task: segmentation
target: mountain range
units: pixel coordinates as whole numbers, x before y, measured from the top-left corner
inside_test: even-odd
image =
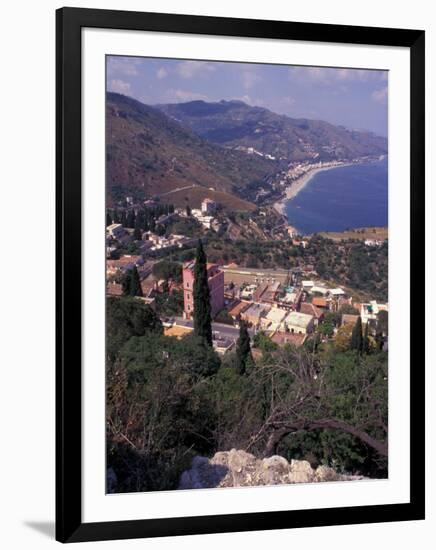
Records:
[[[212,197],[229,209],[242,210],[255,207],[244,199],[247,190],[268,181],[291,162],[340,159],[347,160],[368,156],[376,156],[387,153],[387,140],[368,132],[348,129],[321,121],[289,118],[260,107],[252,107],[240,101],[222,101],[214,103],[195,101],[185,103],[148,106],[122,94],[108,93],[106,104],[106,143],[108,204],[113,204],[127,195],[140,199],[158,196],[163,200],[179,205],[189,202],[196,207],[205,196]]]
[[[322,160],[343,159],[348,160],[369,155],[387,154],[387,140],[367,131],[351,130],[319,120],[297,119],[275,113],[265,108],[249,106],[241,101],[224,101],[209,103],[202,101],[195,101],[184,103],[157,105],[160,110],[207,140],[226,147],[246,149],[253,148],[258,152],[272,156],[277,159],[292,161],[310,160],[315,158]]]

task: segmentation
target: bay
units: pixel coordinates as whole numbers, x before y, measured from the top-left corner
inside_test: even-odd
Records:
[[[287,202],[285,210],[290,224],[295,227],[303,234],[308,234],[323,231],[343,231],[349,229],[363,227],[388,226],[388,162],[386,158],[379,161],[340,167],[316,173],[303,189],[299,192],[297,196]]]

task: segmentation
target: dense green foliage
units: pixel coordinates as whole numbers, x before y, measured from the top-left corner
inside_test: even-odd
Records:
[[[275,268],[287,269],[298,266],[297,256],[302,256],[302,252],[299,247],[293,247],[290,241],[261,241],[257,239],[242,239],[234,241],[217,237],[209,239],[207,245],[207,254],[210,261],[225,264],[234,262],[241,266],[252,268]]]
[[[207,344],[212,345],[212,339],[211,310],[210,297],[210,293],[208,284],[207,265],[206,257],[201,240],[198,244],[194,269],[194,286],[193,290],[194,308],[194,331],[197,336],[204,340]]]
[[[167,281],[171,280],[178,283],[182,282],[182,264],[168,260],[163,260],[154,264],[152,270],[154,277],[158,280],[163,279]]]
[[[139,231],[147,231],[156,226],[156,222],[161,216],[165,216],[174,213],[174,204],[163,204],[157,203],[153,206],[146,206],[136,211],[127,204],[120,210],[116,208],[112,209],[107,209],[106,216],[107,226],[111,223],[121,223],[126,228],[130,228]]]
[[[170,292],[166,291],[161,293],[157,293],[155,296],[156,311],[160,317],[167,317],[178,316],[183,313],[184,300],[183,295],[183,291],[179,290],[174,290]]]
[[[122,346],[133,336],[142,336],[147,332],[162,334],[162,325],[157,315],[149,306],[134,298],[107,298],[106,305],[106,348],[108,357],[113,360]]]
[[[134,267],[125,271],[122,280],[122,290],[124,296],[142,296],[143,294],[140,280],[137,268],[136,266],[132,266]]]
[[[120,349],[116,361],[109,363],[107,377],[108,465],[117,474],[117,492],[157,490],[175,488],[182,469],[187,467],[194,453],[211,453],[215,425],[213,407],[210,396],[207,390],[210,376],[218,370],[220,362],[214,351],[194,337],[185,338],[182,342],[174,338],[148,333],[141,337],[133,337]]]
[[[263,331],[257,331],[253,338],[253,342],[254,346],[260,350],[265,353],[277,350],[279,346],[271,340],[267,334]]]
[[[308,247],[294,246],[290,240],[275,241],[261,241],[257,239],[246,239],[233,241],[225,238],[209,238],[207,245],[207,254],[210,261],[225,264],[234,262],[241,266],[252,268],[279,268],[284,269],[297,268],[312,265],[321,278],[352,289],[358,293],[364,298],[387,302],[388,280],[388,245],[387,241],[378,247],[368,247],[360,240],[345,240],[338,242],[315,234],[308,241]]]
[[[338,243],[315,234],[309,241],[309,245],[304,251],[304,257],[311,256],[315,258],[315,268],[320,277],[333,280],[340,284],[347,286],[362,292],[380,301],[387,301],[388,283],[388,242],[386,241],[379,247],[367,247],[361,240],[348,240]]]
[[[289,458],[307,459],[313,464],[328,464],[339,470],[378,477],[386,477],[387,401],[387,353],[373,351],[366,355],[350,351],[341,351],[331,344],[320,344],[317,349],[267,346],[261,358],[251,362],[243,375],[238,367],[238,352],[229,353],[221,360],[211,347],[192,333],[180,340],[163,336],[161,325],[153,311],[139,300],[130,298],[108,299],[107,314],[108,333],[107,389],[108,465],[117,474],[117,492],[172,489],[177,487],[181,472],[188,467],[193,456],[199,454],[210,456],[217,451],[238,448],[246,449],[258,456],[277,453]],[[265,342],[260,332],[256,337],[256,345],[262,347]],[[239,347],[249,352],[249,342]]]

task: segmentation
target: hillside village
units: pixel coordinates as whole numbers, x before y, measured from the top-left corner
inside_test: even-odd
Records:
[[[234,262],[227,264],[209,263],[207,267],[212,309],[214,348],[221,354],[227,353],[236,346],[241,321],[247,324],[254,348],[259,333],[267,337],[276,345],[292,344],[299,347],[315,336],[322,341],[332,341],[344,334],[349,334],[360,316],[362,324],[369,327],[368,333],[381,348],[387,349],[387,321],[388,304],[379,302],[371,296],[365,301],[356,300],[351,289],[332,284],[320,277],[315,268],[316,259],[309,257],[309,261],[299,263],[297,267],[265,269],[243,267]],[[205,230],[219,232],[220,224],[216,217],[217,205],[213,200],[206,198],[199,209],[176,209],[164,207],[165,213],[158,215],[150,230],[145,231],[124,227],[122,223],[111,223],[106,227],[107,250],[107,296],[123,296],[123,277],[132,270],[136,270],[140,283],[139,299],[155,309],[164,294],[178,297],[178,305],[170,315],[167,311],[160,311],[166,335],[180,338],[193,330],[193,308],[194,264],[192,260],[179,262],[180,270],[179,274],[160,279],[153,274],[154,266],[175,252],[192,249],[199,239],[195,236],[179,234],[163,234],[159,230],[176,217],[190,218],[202,225]],[[303,249],[308,246],[309,239],[299,237],[289,230],[287,237],[291,245]],[[382,240],[365,238],[364,243],[369,249],[381,246]],[[127,249],[134,244],[137,254],[121,254],[114,259],[115,251]],[[126,225],[129,210],[123,216]]]

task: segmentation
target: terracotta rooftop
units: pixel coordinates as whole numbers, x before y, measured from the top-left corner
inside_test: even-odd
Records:
[[[236,317],[242,313],[250,304],[250,302],[243,301],[239,301],[229,310],[229,314],[233,317]]]
[[[108,283],[107,286],[107,294],[110,296],[122,296],[123,292],[122,291],[122,285],[117,283]]]
[[[317,296],[313,298],[312,303],[314,306],[321,307],[327,307],[328,303],[326,299],[322,297],[317,297]]]
[[[300,312],[306,314],[311,315],[318,319],[322,316],[324,312],[317,307],[312,303],[306,302],[302,302],[300,308]]]
[[[115,268],[120,267],[124,267],[131,264],[136,264],[136,263],[141,261],[142,259],[143,258],[139,255],[124,255],[119,258],[120,259],[112,260],[107,260],[107,267],[111,267]]]
[[[277,331],[271,336],[271,340],[275,343],[279,345],[291,344],[297,347],[301,346],[304,342],[306,338],[306,334],[300,334]]]

